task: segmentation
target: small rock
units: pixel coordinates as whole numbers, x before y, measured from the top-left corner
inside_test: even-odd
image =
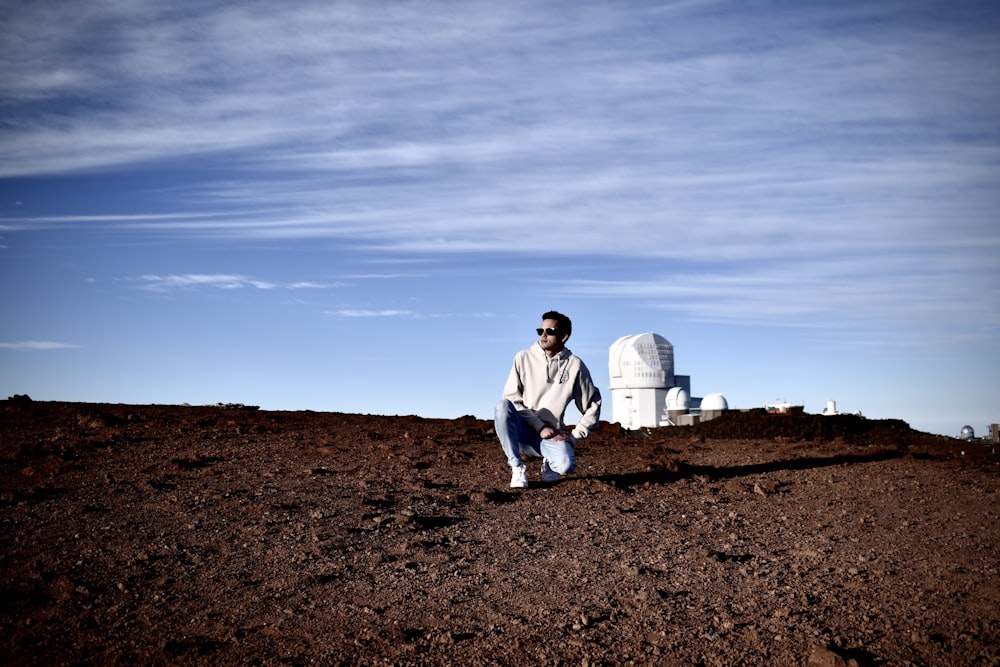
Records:
[[[827,648],[818,647],[813,650],[808,659],[807,664],[810,667],[847,667],[847,663],[840,655]]]

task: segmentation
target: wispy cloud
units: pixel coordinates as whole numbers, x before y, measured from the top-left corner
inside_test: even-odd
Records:
[[[42,215],[34,216],[14,215],[4,216],[0,213],[0,232],[15,232],[49,230],[89,230],[171,229],[176,230],[212,228],[231,228],[233,224],[231,212],[186,211],[173,213],[98,214]]]
[[[1000,300],[1000,287],[991,278],[992,267],[958,255],[926,252],[922,254],[840,257],[779,262],[737,267],[722,265],[710,270],[686,271],[681,267],[669,272],[645,266],[629,268],[625,277],[576,279],[549,282],[545,289],[559,295],[631,302],[644,307],[678,312],[695,321],[825,329],[841,337],[846,329],[876,345],[900,340],[900,330],[911,340],[975,339],[990,343],[1000,326],[1000,312],[982,310],[980,303]]]
[[[79,345],[67,343],[50,341],[18,341],[14,342],[0,342],[0,349],[4,349],[20,351],[38,351],[68,349],[72,349],[79,348]]]
[[[709,276],[685,306],[706,316],[723,302],[730,317],[799,315],[837,308],[899,313],[888,288],[878,289],[887,256],[921,261],[922,271],[903,276],[908,283],[930,286],[935,303],[946,304],[942,286],[965,274],[986,293],[996,292],[996,273],[926,263],[935,253],[960,253],[975,267],[989,266],[999,245],[996,112],[1000,105],[1000,21],[987,2],[948,7],[909,1],[806,3],[781,11],[720,0],[671,3],[533,2],[383,3],[375,13],[365,1],[303,1],[277,11],[265,4],[192,3],[183,11],[148,0],[87,4],[66,18],[61,2],[20,3],[7,13],[0,69],[6,123],[0,131],[0,178],[126,169],[138,164],[224,164],[226,169],[141,193],[149,209],[129,214],[0,219],[5,232],[52,224],[110,228],[126,233],[243,240],[348,240],[362,252],[438,255],[644,258],[698,265]],[[145,276],[141,281],[150,290],[272,288],[281,286],[241,275]],[[850,258],[850,270],[825,277],[808,266],[829,257]],[[784,280],[808,285],[816,277],[807,299],[787,301]],[[342,311],[368,317],[397,311]],[[774,265],[792,267],[799,273],[770,273]],[[94,34],[103,35],[100,49],[89,45]],[[186,210],[173,211],[179,190]],[[629,294],[641,298],[643,277]]]
[[[342,318],[378,318],[383,317],[390,318],[397,317],[424,320],[453,319],[457,318],[468,319],[476,319],[493,318],[497,315],[491,311],[470,312],[448,312],[424,313],[403,309],[355,309],[345,308],[324,312],[328,316]]]
[[[340,282],[328,283],[319,283],[307,281],[303,281],[301,282],[297,282],[291,283],[285,286],[288,289],[298,290],[303,289],[331,289],[343,287],[347,285],[347,283]]]
[[[146,274],[137,279],[141,288],[153,291],[165,291],[179,289],[191,289],[203,287],[228,290],[245,288],[249,287],[259,289],[272,289],[277,286],[273,283],[256,280],[241,275],[227,274],[196,274],[158,275]]]
[[[379,310],[359,309],[341,309],[337,310],[327,311],[326,315],[345,318],[366,318],[397,317],[417,317],[418,314],[410,310],[388,309]]]
[[[238,274],[179,274],[161,275],[148,274],[135,278],[128,278],[123,281],[136,283],[142,289],[159,292],[205,288],[225,290],[235,290],[247,288],[266,290],[280,289],[297,290],[324,290],[340,288],[349,284],[344,282],[328,282],[299,281],[286,284],[261,280]]]

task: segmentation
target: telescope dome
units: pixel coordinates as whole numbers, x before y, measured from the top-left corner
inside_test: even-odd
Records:
[[[609,357],[610,387],[614,389],[633,388],[658,388],[665,389],[675,384],[673,345],[666,339],[654,332],[621,337],[611,346]]]

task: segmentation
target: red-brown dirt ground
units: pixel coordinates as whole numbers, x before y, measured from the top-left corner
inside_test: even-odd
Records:
[[[578,471],[551,486],[538,483],[539,461],[529,462],[529,490],[508,489],[509,473],[490,421],[254,410],[243,406],[151,406],[40,402],[14,396],[0,403],[0,652],[6,665],[474,665],[1000,665],[1000,582],[998,578],[998,461],[993,446],[922,434],[895,420],[730,413],[705,424],[628,433],[608,423],[577,447]]]

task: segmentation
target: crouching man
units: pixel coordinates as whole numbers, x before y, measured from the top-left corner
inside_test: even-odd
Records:
[[[538,343],[517,353],[500,402],[496,405],[495,416],[496,431],[512,473],[510,488],[528,488],[528,480],[523,455],[542,457],[541,480],[548,483],[558,481],[559,477],[575,470],[574,445],[599,426],[601,397],[585,364],[565,346],[572,332],[572,321],[560,312],[551,311],[543,314],[541,327],[536,330],[539,337]],[[582,415],[572,432],[567,432],[563,419],[569,403],[573,401]]]

